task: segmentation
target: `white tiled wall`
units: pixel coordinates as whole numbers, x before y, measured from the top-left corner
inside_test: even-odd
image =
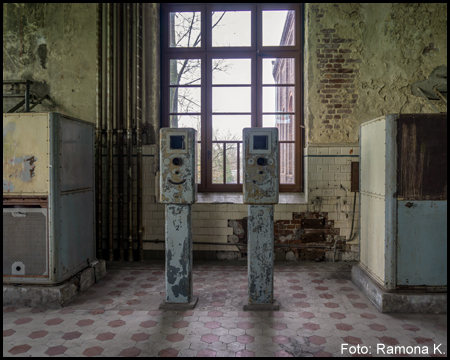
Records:
[[[358,154],[359,148],[357,144],[341,146],[310,146],[304,151],[305,187],[307,197],[303,197],[297,203],[277,204],[274,209],[274,221],[292,219],[292,212],[319,211],[328,212],[328,218],[335,221],[334,227],[340,229],[340,234],[348,239],[350,234],[353,209],[354,193],[350,193],[350,165],[352,161],[359,161]],[[228,220],[241,219],[247,216],[247,205],[242,204],[237,196],[226,197],[222,196],[217,203],[197,203],[193,205],[193,236],[195,242],[202,242],[227,244],[228,235],[232,235],[233,228],[228,227]],[[157,184],[155,176],[155,146],[143,146],[143,214],[144,240],[164,240],[164,204],[158,204],[156,200],[157,194],[156,190]],[[238,249],[233,245],[221,246],[207,245],[194,245],[194,250],[236,251]],[[163,243],[144,243],[144,250],[164,250]],[[354,233],[358,234],[359,222],[358,195],[354,224]],[[359,237],[355,236],[353,243],[357,243]]]
[[[321,211],[328,212],[328,218],[335,221],[334,227],[340,229],[340,234],[348,239],[350,235],[353,214],[355,216],[353,233],[356,234],[353,239],[352,243],[358,243],[359,215],[359,198],[357,193],[356,198],[356,202],[355,215],[353,212],[354,193],[350,191],[351,167],[351,162],[359,162],[359,147],[357,143],[352,145],[310,146],[305,149],[304,157],[307,170],[307,181],[306,186],[308,205],[312,208],[313,206]]]

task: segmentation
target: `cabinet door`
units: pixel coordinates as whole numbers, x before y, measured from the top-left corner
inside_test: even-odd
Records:
[[[397,286],[417,286],[421,285],[434,286],[447,286],[447,201],[398,201],[398,229],[397,252]]]

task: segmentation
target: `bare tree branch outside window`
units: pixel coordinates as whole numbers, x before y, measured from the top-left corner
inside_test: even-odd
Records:
[[[200,97],[198,95],[200,87],[189,87],[189,85],[200,85],[202,80],[201,77],[201,61],[198,59],[179,59],[170,61],[170,85],[177,85],[170,88],[170,112],[179,114],[184,113],[201,113]],[[200,13],[192,12],[179,12],[175,13],[170,13],[170,47],[196,47],[200,45],[201,39],[201,32]],[[223,183],[223,146],[226,147],[226,183],[237,183],[236,172],[237,156],[237,143],[228,143],[224,144],[214,143],[212,152],[213,156],[212,160],[213,182]],[[212,71],[222,71],[227,72],[230,68],[230,64],[228,64],[226,59],[213,59]],[[213,141],[219,141],[224,138],[232,140],[238,140],[236,135],[228,134],[222,134],[220,129],[215,129],[213,136]],[[179,127],[180,115],[172,115],[170,121],[170,127]],[[211,28],[217,27],[227,12],[223,12]],[[196,131],[200,132],[201,120],[198,116]]]

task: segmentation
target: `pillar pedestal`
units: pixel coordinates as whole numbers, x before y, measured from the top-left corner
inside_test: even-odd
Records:
[[[244,301],[244,310],[279,310],[279,305],[274,299],[273,287],[274,269],[274,235],[273,212],[273,205],[249,205],[248,210],[248,301]]]
[[[166,292],[166,298],[160,305],[159,309],[169,309],[176,310],[193,309],[198,301],[198,297],[193,297],[193,283],[192,276],[193,254],[192,219],[192,215],[191,205],[184,205],[166,204],[165,209],[165,270]]]

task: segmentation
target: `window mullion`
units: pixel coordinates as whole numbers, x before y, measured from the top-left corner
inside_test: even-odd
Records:
[[[295,120],[294,141],[286,140],[279,142],[287,149],[291,149],[284,155],[289,155],[293,150],[295,155],[295,173],[289,174],[295,177],[295,182],[291,184],[284,184],[280,187],[281,191],[298,191],[302,186],[302,141],[303,131],[300,127],[304,123],[301,117],[302,107],[302,89],[301,26],[301,12],[302,6],[281,4],[228,4],[223,6],[216,4],[198,4],[196,5],[162,5],[163,21],[164,27],[169,21],[168,14],[172,11],[188,12],[193,11],[201,12],[201,46],[194,48],[169,47],[168,42],[164,40],[162,46],[162,73],[164,77],[161,88],[165,94],[163,101],[163,125],[170,122],[170,115],[184,115],[175,109],[176,113],[170,113],[168,98],[171,88],[192,88],[191,92],[195,91],[195,85],[187,85],[171,86],[167,78],[170,71],[167,59],[186,58],[199,58],[201,62],[201,84],[200,95],[201,107],[199,111],[201,122],[201,129],[198,139],[200,146],[200,165],[201,177],[199,187],[199,191],[239,191],[241,176],[240,142],[237,144],[236,157],[237,164],[228,164],[227,155],[234,159],[234,151],[226,151],[227,144],[223,142],[222,154],[223,184],[213,184],[213,125],[229,121],[227,116],[244,115],[244,113],[227,113],[227,106],[223,106],[224,113],[217,113],[217,120],[213,115],[213,59],[218,58],[229,59],[251,58],[250,102],[251,127],[263,127],[263,102],[265,94],[263,80],[263,58],[268,57],[280,58],[287,57],[295,57],[295,84],[282,84],[283,87],[293,86],[295,97],[294,101],[295,111],[289,111],[287,106],[283,114],[293,115]],[[247,11],[251,8],[251,47],[227,47],[226,43],[221,47],[212,47],[212,11]],[[294,28],[296,43],[294,47],[282,46],[283,47],[271,46],[262,47],[263,23],[263,10],[296,10]],[[233,170],[236,165],[237,174],[236,184],[226,184],[227,174],[227,165]],[[239,86],[239,84],[224,84],[216,86],[223,88]],[[169,31],[165,31],[163,38],[167,40]],[[268,84],[267,88],[281,85],[276,84],[272,85]],[[286,175],[290,169],[286,167]],[[227,95],[216,95],[222,97]]]

